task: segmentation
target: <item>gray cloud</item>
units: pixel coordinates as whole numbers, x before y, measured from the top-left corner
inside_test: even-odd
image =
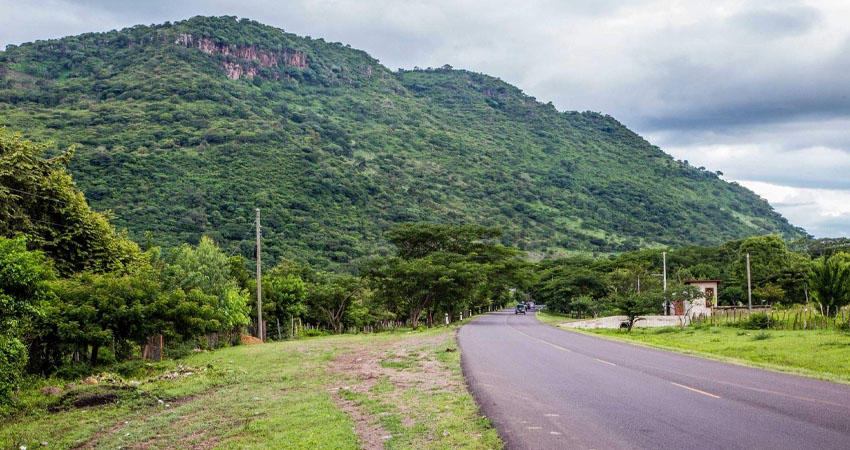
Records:
[[[0,4],[0,45],[179,19],[200,15],[232,15],[248,17],[295,33],[339,41],[367,51],[392,69],[451,65],[497,76],[564,110],[593,110],[611,114],[675,156],[723,172],[729,179],[755,181],[751,186],[763,195],[773,188],[830,189],[831,203],[817,202],[804,208],[785,198],[770,197],[780,212],[816,234],[850,231],[840,225],[846,217],[836,212],[839,202],[850,203],[850,86],[845,80],[850,68],[850,4],[843,0],[715,0],[711,2],[682,2],[678,0],[515,1],[431,0],[289,0],[282,2],[251,0],[122,1],[118,0],[46,0]]]
[[[821,20],[821,13],[817,9],[809,7],[789,7],[784,9],[774,10],[754,10],[734,15],[729,21],[734,25],[739,26],[743,32],[762,37],[783,37],[809,32]]]

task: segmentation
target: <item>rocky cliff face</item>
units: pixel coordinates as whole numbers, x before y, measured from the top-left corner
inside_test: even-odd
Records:
[[[196,48],[208,54],[226,56],[222,65],[229,79],[238,79],[244,77],[252,79],[260,74],[259,67],[273,68],[284,66],[289,66],[303,69],[308,67],[307,53],[299,50],[285,50],[281,51],[260,49],[254,46],[233,46],[219,43],[209,38],[199,37],[184,33],[179,35],[175,44],[190,48]],[[273,78],[279,78],[279,73],[275,71]]]

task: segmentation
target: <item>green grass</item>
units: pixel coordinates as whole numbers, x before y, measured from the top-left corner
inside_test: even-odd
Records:
[[[462,381],[458,352],[446,352],[447,348],[455,348],[453,327],[422,331],[322,337],[252,346],[241,346],[196,354],[178,361],[182,366],[198,370],[190,375],[161,380],[160,374],[174,371],[178,363],[173,361],[151,365],[147,376],[137,387],[124,389],[117,403],[97,407],[79,408],[72,407],[56,412],[48,411],[60,398],[43,394],[39,390],[45,381],[33,382],[21,391],[19,412],[0,419],[0,449],[40,448],[40,442],[48,442],[47,448],[72,448],[90,443],[102,448],[144,447],[149,448],[201,447],[208,448],[242,448],[353,449],[363,445],[354,429],[355,420],[339,408],[339,399],[354,398],[364,401],[361,410],[372,421],[381,424],[393,437],[385,443],[388,448],[501,448],[502,444],[493,428],[477,412],[477,407]],[[394,357],[382,349],[390,346],[404,349],[416,347],[417,359],[402,357],[405,367],[396,368],[391,364],[380,374],[381,378],[368,392],[360,392],[361,378],[355,373],[347,374],[334,369],[335,361],[343,355],[376,351],[379,366]],[[451,389],[440,391],[421,390],[417,385],[406,386],[398,380],[399,374],[417,370],[417,365],[426,366],[430,361],[440,377],[454,379]],[[84,389],[96,392],[104,390],[106,383]],[[52,385],[61,386],[65,381],[50,380]],[[340,391],[342,385],[349,387],[352,392]],[[422,377],[431,373],[421,369]]]
[[[572,317],[568,314],[559,313],[551,311],[545,309],[536,312],[535,314],[537,319],[544,323],[549,324],[555,325],[563,323],[572,322],[587,319],[577,319]]]
[[[850,383],[850,333],[833,330],[746,330],[730,327],[691,326],[683,330],[677,327],[659,328],[636,328],[629,334],[614,330],[582,330],[587,333],[704,357],[845,383]]]

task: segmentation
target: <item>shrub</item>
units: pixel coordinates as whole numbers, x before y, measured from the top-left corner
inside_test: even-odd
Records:
[[[759,333],[758,333],[753,336],[753,340],[763,340],[767,339],[771,337],[770,333],[766,332],[761,332]]]
[[[68,380],[81,379],[86,377],[91,374],[93,370],[87,362],[80,361],[78,362],[72,362],[61,366],[56,370],[55,374],[58,378]]]
[[[312,337],[325,336],[332,335],[333,333],[329,331],[318,329],[309,329],[303,331],[302,335],[308,337]]]
[[[142,378],[149,374],[149,370],[152,369],[153,365],[147,361],[141,360],[130,360],[116,364],[110,369],[124,378],[132,379],[130,378]]]
[[[27,360],[26,348],[20,341],[14,338],[8,338],[0,336],[0,405],[8,401],[8,394],[16,389]]]
[[[741,321],[738,325],[739,327],[752,330],[767,329],[769,328],[769,319],[766,313],[754,313],[749,316],[746,320]]]

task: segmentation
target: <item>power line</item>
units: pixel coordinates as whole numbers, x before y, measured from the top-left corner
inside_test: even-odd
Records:
[[[17,216],[13,216],[11,217],[15,219],[26,220],[42,223],[43,224],[55,226],[63,228],[74,228],[73,226],[67,225],[57,224],[52,222],[44,221],[36,219],[29,217]]]
[[[7,189],[18,193],[28,195],[34,197],[52,201],[72,206],[76,206],[75,204],[70,202],[52,197],[46,196],[41,195],[13,188],[6,186],[2,186],[3,189]],[[113,210],[109,210],[109,214],[113,216],[117,219],[123,219],[117,214]],[[100,214],[104,214],[102,211]]]
[[[243,236],[236,244],[236,246],[228,257],[228,259],[233,256],[239,250],[239,246],[250,234],[254,227],[256,223],[256,218],[252,223],[247,232]]]
[[[40,195],[25,191],[13,188],[7,186],[3,186],[3,188],[8,190],[35,197],[53,201],[66,204],[74,206],[73,204],[67,201],[62,200],[51,197],[45,196]]]

